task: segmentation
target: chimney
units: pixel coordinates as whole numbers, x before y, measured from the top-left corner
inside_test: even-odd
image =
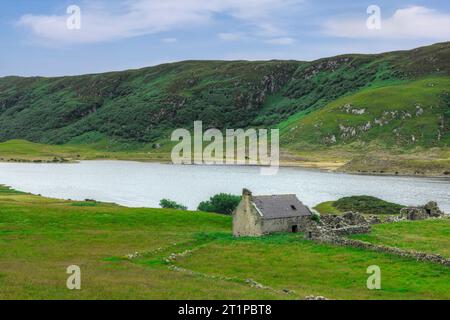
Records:
[[[245,188],[244,187],[242,194],[243,197],[247,196],[251,197],[252,196],[252,192],[249,190]]]
[[[242,194],[242,198],[245,204],[245,211],[248,212],[250,211],[250,206],[252,199],[252,192],[249,190],[245,188],[244,187]]]

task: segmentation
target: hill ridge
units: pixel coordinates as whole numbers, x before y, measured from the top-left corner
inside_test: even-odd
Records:
[[[88,144],[115,145],[126,144],[132,148],[139,148],[146,144],[160,145],[165,143],[173,129],[182,127],[191,128],[194,120],[202,120],[205,127],[229,128],[272,127],[303,119],[305,115],[320,111],[335,100],[354,94],[365,88],[386,86],[435,76],[448,77],[450,73],[450,41],[409,50],[367,55],[348,54],[306,62],[288,60],[246,61],[190,60],[131,70],[87,75],[49,78],[43,77],[24,78],[20,77],[0,77],[0,142],[15,139],[20,139],[47,144]]]

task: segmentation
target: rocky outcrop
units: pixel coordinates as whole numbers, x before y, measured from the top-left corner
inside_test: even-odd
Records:
[[[344,57],[338,57],[333,59],[323,60],[319,62],[304,70],[303,78],[304,80],[308,80],[312,78],[321,72],[326,71],[332,71],[332,72],[336,70],[341,66],[351,61],[352,60],[350,57],[346,57],[342,56]]]
[[[351,114],[357,115],[361,115],[365,114],[366,110],[365,108],[360,109],[358,108],[354,108],[351,104],[347,104],[342,107],[342,108],[346,113]]]
[[[397,120],[403,120],[410,119],[414,117],[422,117],[425,113],[424,108],[420,105],[416,105],[415,108],[409,111],[401,110],[388,110],[384,111],[373,119],[361,124],[355,125],[349,125],[349,123],[338,123],[339,129],[339,135],[338,137],[345,141],[350,139],[357,138],[374,128],[386,126]],[[344,112],[351,115],[360,116],[365,115],[369,113],[366,108],[358,108],[349,103],[339,108]],[[329,145],[334,144],[337,142],[332,140],[330,134],[323,139],[323,143]],[[417,143],[419,140],[419,136],[412,135],[408,137],[408,143]],[[395,136],[400,137],[400,132],[398,128],[394,128],[393,132]],[[442,138],[442,134],[440,130],[437,131],[437,142]]]
[[[343,140],[348,139],[359,136],[359,135],[368,131],[372,129],[373,125],[371,121],[368,121],[368,122],[358,126],[347,126],[340,124],[339,127],[340,132],[340,136]]]
[[[328,136],[323,139],[323,143],[329,145],[338,143],[337,142],[337,140],[335,135],[334,134],[329,136]]]

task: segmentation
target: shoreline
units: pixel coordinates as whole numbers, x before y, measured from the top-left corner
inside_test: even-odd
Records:
[[[377,172],[368,172],[345,170],[338,170],[346,164],[345,162],[316,161],[285,161],[281,160],[278,168],[294,168],[307,169],[331,173],[363,176],[386,177],[398,177],[421,178],[425,178],[450,179],[450,175],[428,174],[416,174],[397,172],[399,174],[387,172],[383,173]],[[156,164],[173,165],[172,161],[165,159],[151,159],[129,158],[90,158],[86,159],[69,159],[71,160],[63,159],[62,161],[46,160],[27,160],[29,159],[9,160],[1,159],[0,163],[27,164],[75,164],[84,161],[115,161],[149,163]],[[235,166],[254,167],[268,167],[268,166],[248,164],[215,164],[211,165],[205,164],[180,164],[186,166],[227,166],[231,167]]]

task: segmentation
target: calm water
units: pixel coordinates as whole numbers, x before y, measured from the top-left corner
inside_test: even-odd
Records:
[[[195,209],[199,202],[221,192],[240,194],[243,187],[249,188],[256,194],[271,194],[294,193],[307,205],[312,206],[324,201],[333,200],[350,195],[370,195],[406,205],[419,205],[435,199],[446,212],[450,212],[450,179],[399,177],[363,176],[331,173],[313,170],[294,168],[281,168],[276,176],[261,176],[258,167],[228,166],[180,166],[161,164],[118,161],[85,161],[77,164],[30,164],[0,163],[0,184],[5,184],[19,190],[50,197],[76,200],[93,199],[108,202],[113,202],[132,207],[158,207],[159,199],[170,198]]]

